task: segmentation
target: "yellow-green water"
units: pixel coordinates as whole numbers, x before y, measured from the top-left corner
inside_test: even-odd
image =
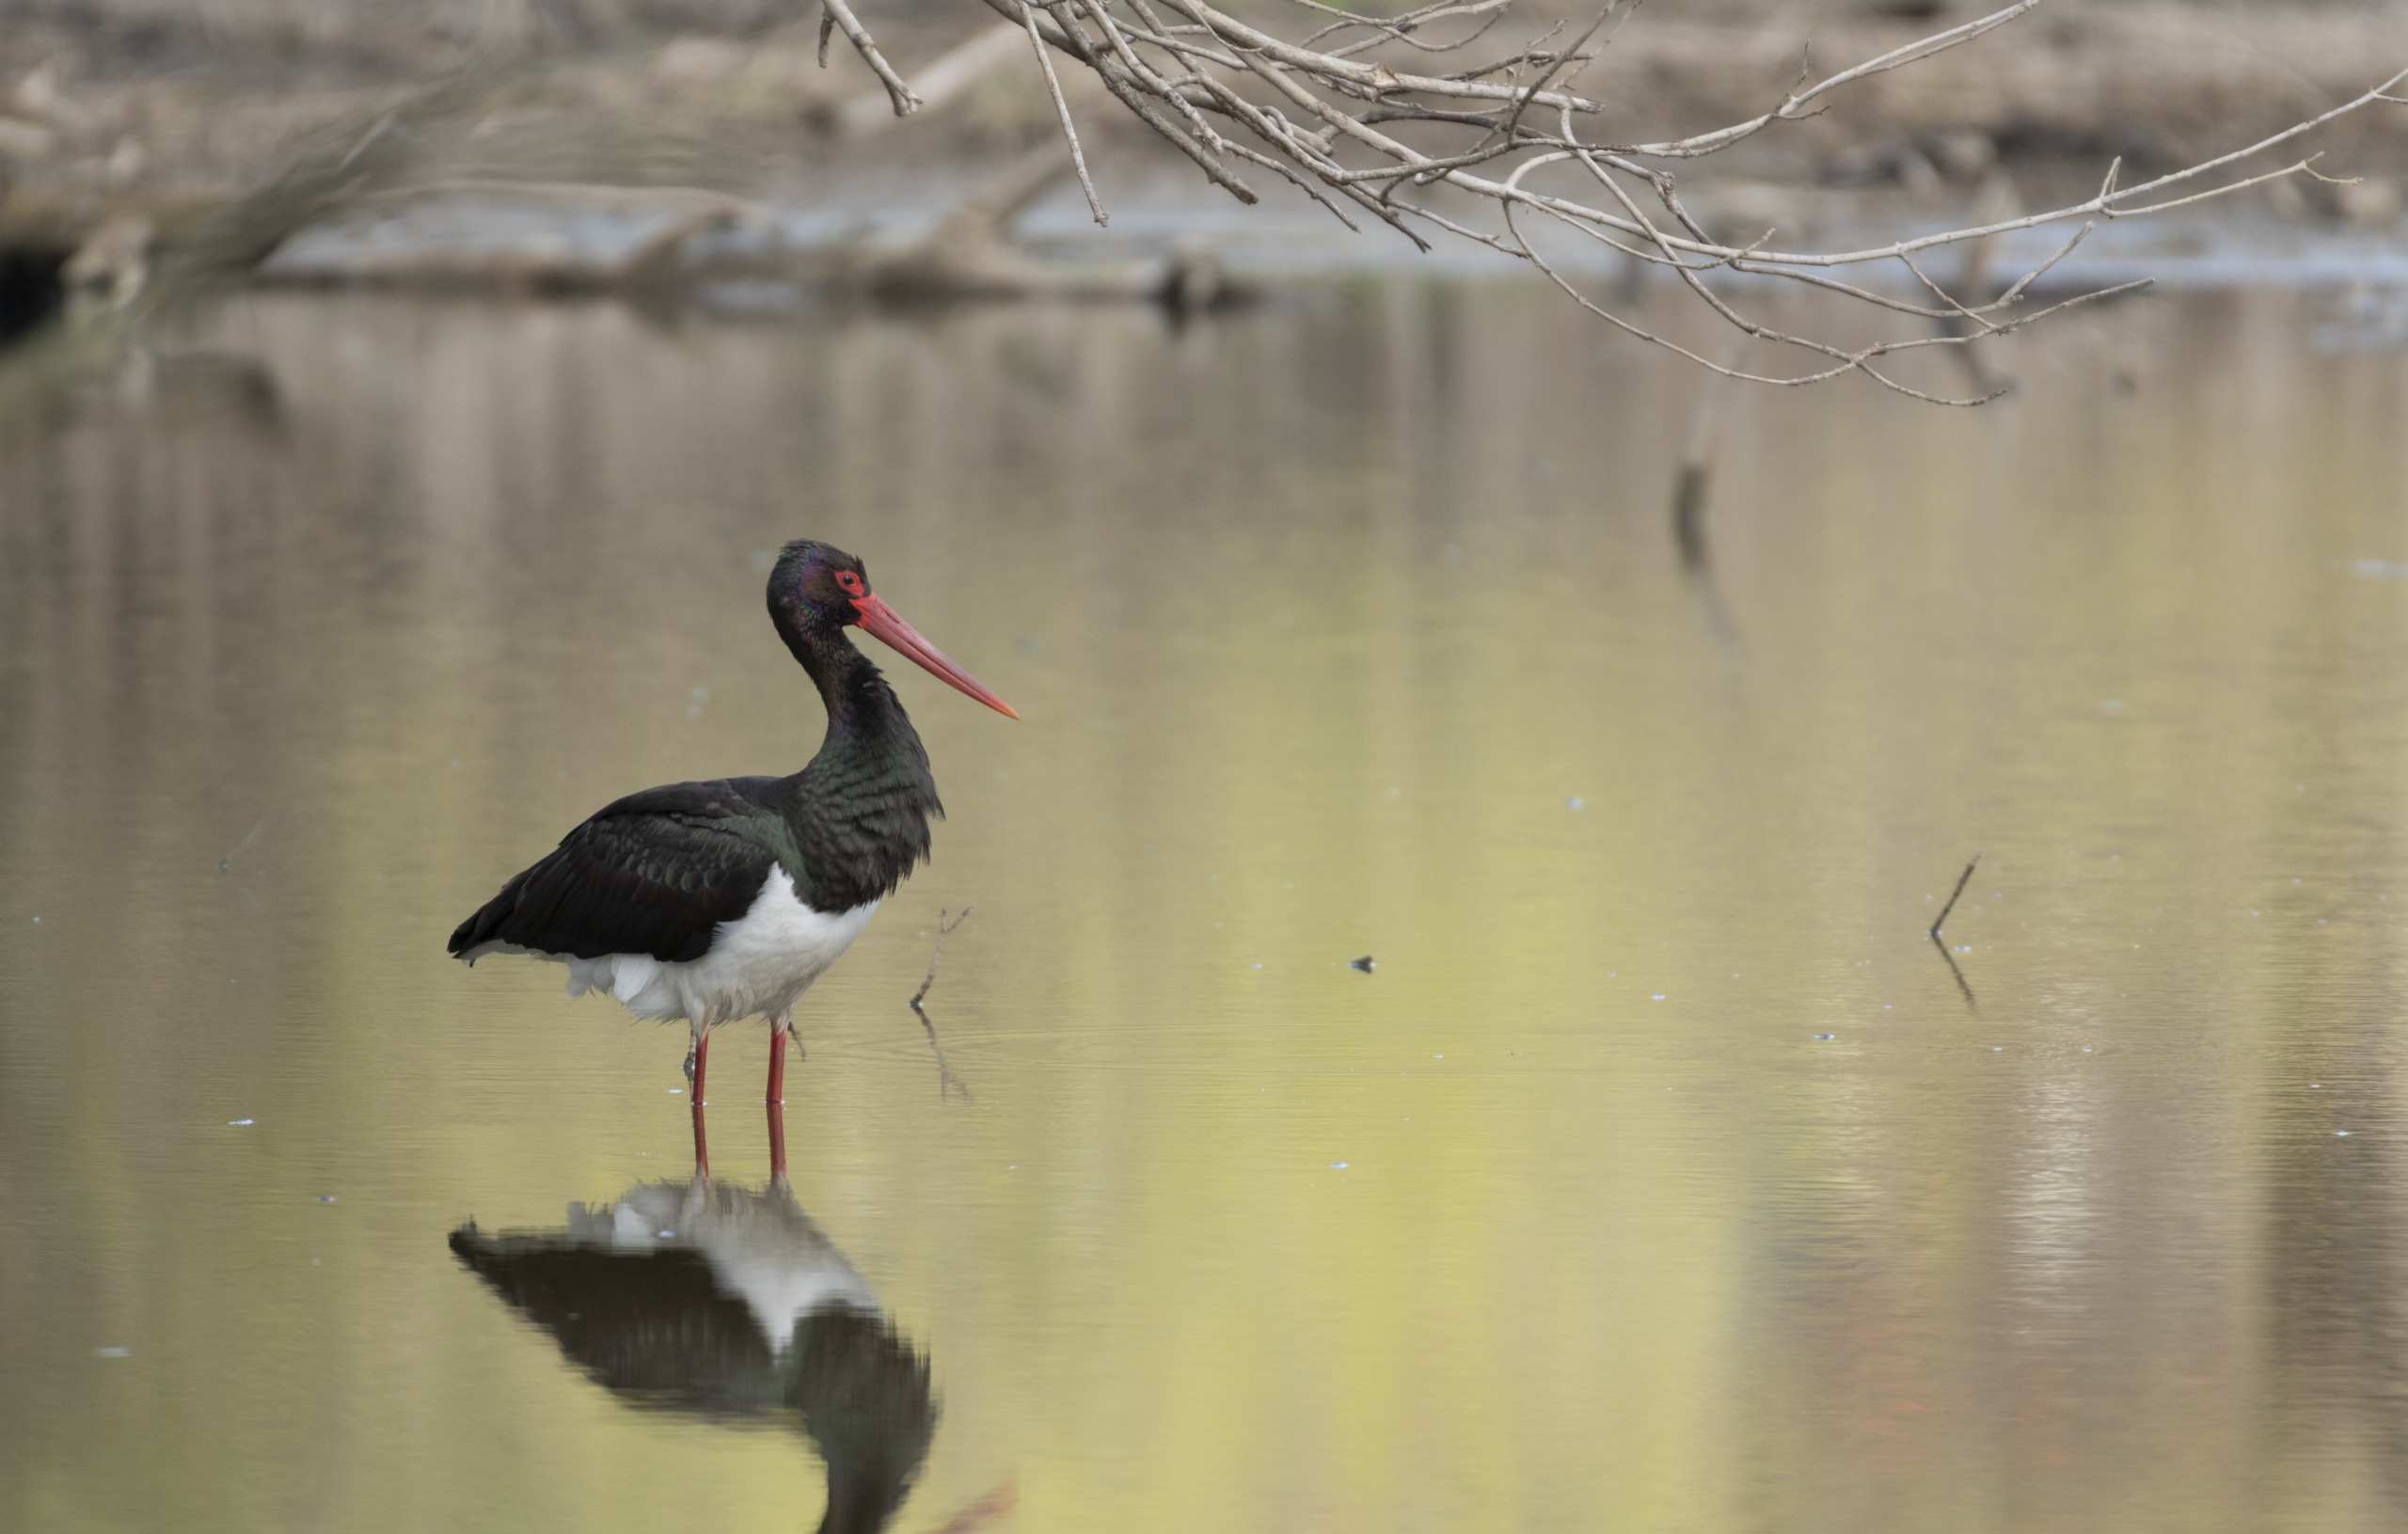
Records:
[[[1849,387],[1731,394],[1721,410],[1707,578],[1683,573],[1665,516],[1702,379],[1601,334],[1542,290],[1398,284],[1328,290],[1182,329],[1117,308],[678,324],[624,310],[299,297],[246,301],[188,357],[135,371],[0,448],[0,1526],[30,1530],[803,1529],[820,1517],[821,1469],[792,1416],[651,1410],[606,1390],[452,1258],[452,1230],[560,1230],[566,1208],[687,1175],[680,1036],[562,994],[556,969],[446,959],[450,926],[593,808],[647,783],[800,766],[821,718],[760,609],[765,550],[809,534],[861,553],[888,601],[1025,716],[1006,721],[897,664],[948,803],[935,855],[805,1004],[788,1094],[794,1194],[927,1363],[943,1415],[897,1530],[966,1523],[1032,1530],[2335,1531],[2408,1522],[2408,353],[2358,345],[2310,300],[2210,298],[2130,304],[2018,344],[2019,398],[1953,414]],[[765,1181],[756,1024],[714,1048],[712,1151],[721,1184]],[[911,1013],[940,909],[970,904],[928,1000],[961,1094],[946,1094]],[[1947,928],[1976,1011],[1923,930],[1971,855],[1984,862]]]

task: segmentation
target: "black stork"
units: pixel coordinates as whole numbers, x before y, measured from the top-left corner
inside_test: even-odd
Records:
[[[699,1122],[710,1030],[743,1018],[767,1017],[772,1032],[767,1100],[782,1101],[784,1055],[796,1003],[857,938],[878,905],[930,850],[929,819],[943,813],[924,747],[889,683],[844,633],[858,625],[971,698],[1015,719],[1016,711],[937,650],[872,592],[861,560],[823,543],[800,540],[784,546],[768,579],[768,609],[780,636],[819,689],[829,719],[822,748],[801,770],[787,777],[745,777],[658,786],[616,800],[570,831],[553,851],[521,872],[450,936],[449,952],[467,962],[494,953],[522,954],[566,964],[571,995],[603,991],[642,1018],[687,1020],[691,1033],[686,1065]]]

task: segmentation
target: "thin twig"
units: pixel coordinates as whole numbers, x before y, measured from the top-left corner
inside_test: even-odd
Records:
[[[1037,19],[1037,8],[1032,0],[1022,0],[1022,11],[1027,31],[1071,153],[1074,168],[1096,225],[1107,227],[1109,220],[1091,180],[1076,128]]]
[[[1978,865],[1981,854],[1977,852],[1965,867],[1949,897],[1926,934],[1945,962],[1965,1004],[1972,1014],[1978,1018],[1978,1004],[1973,991],[1942,936],[1944,925],[1969,882]]]
[[[846,0],[824,0],[819,58],[824,67],[826,56],[826,27],[831,24],[841,29],[887,90],[896,117],[907,117],[920,108],[921,100],[883,56],[875,40],[852,12]]]
[[[922,1004],[932,987],[941,960],[945,939],[975,910],[974,906],[965,906],[962,911],[947,920],[945,911],[941,909],[940,925],[930,963],[922,984],[907,1004],[915,1011],[922,1011]]]
[[[2015,4],[1949,30],[1925,38],[1831,76],[1802,91],[1794,87],[1775,109],[1751,120],[1682,140],[1637,147],[1631,151],[1655,157],[1686,158],[1720,151],[1777,121],[1796,119],[1806,103],[1866,77],[1919,62],[1963,44],[2013,21],[2035,8],[2040,0],[2020,0]],[[1802,85],[1806,70],[1801,68],[1798,83]]]
[[[1977,852],[1965,867],[1949,898],[1929,928],[1927,935],[1936,940],[1941,938],[1947,919],[1977,868],[1981,854]]]
[[[975,1101],[969,1087],[950,1070],[932,1021],[922,1005],[934,982],[946,938],[972,914],[975,906],[966,906],[959,913],[947,920],[945,911],[942,908],[934,950],[926,976],[908,1004],[921,1021],[940,1072],[940,1100],[943,1100],[949,1093],[958,1090],[966,1101]]]
[[[1629,12],[1621,10],[1621,0],[1609,0],[1586,30],[1547,67],[1534,85],[1521,93],[1504,131],[1504,141],[1511,146],[1519,134],[1522,119],[1540,92],[1552,84],[1567,64],[1578,59],[1582,68],[1596,55],[1581,54],[1582,50],[1610,20],[1615,22],[1615,33],[1621,29],[1617,12],[1624,19]],[[1614,34],[1609,34],[1604,46],[1610,46]]]
[[[222,875],[228,873],[232,858],[238,855],[255,840],[268,822],[264,817],[251,829],[249,832],[220,860],[216,870]]]

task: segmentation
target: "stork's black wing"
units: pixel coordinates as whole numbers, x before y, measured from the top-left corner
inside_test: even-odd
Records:
[[[610,954],[645,954],[665,961],[692,961],[709,949],[717,925],[744,915],[791,839],[771,802],[775,779],[752,778],[675,784],[646,790],[612,803],[568,833],[553,852],[510,879],[496,896],[452,932],[449,952],[471,957],[488,944],[500,943],[548,954],[589,958]]]

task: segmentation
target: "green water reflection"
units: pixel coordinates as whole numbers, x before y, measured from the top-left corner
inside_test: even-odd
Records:
[[[817,742],[817,704],[760,612],[765,551],[806,533],[860,552],[896,608],[1025,716],[1015,726],[897,666],[947,800],[936,855],[805,1004],[787,1123],[795,1198],[860,1283],[886,1354],[926,1361],[932,1436],[895,1526],[1088,1530],[2379,1530],[2408,1523],[2408,1230],[2400,1016],[2408,980],[2408,357],[2331,342],[2305,299],[2147,301],[2018,343],[2023,394],[1988,411],[1949,414],[1848,388],[1732,396],[1714,484],[1712,587],[1682,575],[1664,513],[1701,380],[1591,329],[1530,288],[1338,288],[1182,330],[1124,309],[1011,309],[757,325],[658,323],[626,309],[292,297],[246,302],[196,341],[214,354],[93,392],[0,456],[0,1526],[29,1529],[809,1529],[827,1495],[804,1411],[648,1410],[446,1249],[462,1226],[566,1242],[561,1209],[686,1181],[683,1038],[562,994],[556,969],[446,960],[453,923],[581,815],[635,786],[799,766]],[[940,910],[971,902],[928,1003],[969,1099],[946,1093],[911,1012]],[[1973,850],[1986,859],[1948,930],[1980,1008],[1970,1012],[1922,930]],[[729,1197],[768,1165],[757,1109],[713,1117]],[[714,1052],[731,1104],[758,1078],[757,1025]]]

